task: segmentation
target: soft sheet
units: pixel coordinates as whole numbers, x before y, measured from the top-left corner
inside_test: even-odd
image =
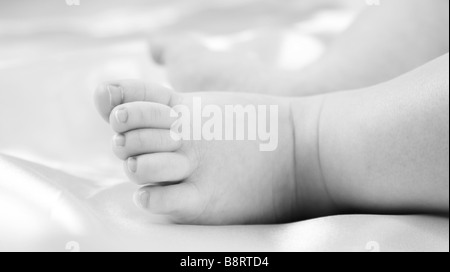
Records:
[[[124,182],[113,186],[102,185],[92,180],[75,177],[53,169],[7,156],[0,156],[0,250],[103,251],[225,251],[365,251],[369,252],[388,251],[448,251],[448,219],[428,216],[399,216],[351,215],[330,217],[283,225],[257,226],[185,226],[170,224],[163,218],[152,216],[138,210],[131,201],[131,195],[135,186]]]
[[[448,218],[418,215],[396,216],[374,215],[344,215],[282,225],[258,226],[185,226],[172,224],[165,218],[148,214],[138,209],[132,202],[132,194],[138,188],[126,180],[122,172],[122,163],[113,157],[110,150],[111,131],[95,111],[92,101],[92,92],[99,82],[115,78],[142,78],[165,82],[164,71],[151,63],[148,56],[147,33],[142,33],[142,22],[157,30],[164,25],[166,30],[174,32],[174,18],[181,16],[180,1],[129,1],[138,4],[155,3],[153,14],[160,24],[148,19],[149,13],[139,13],[139,4],[128,9],[107,10],[112,5],[99,1],[81,11],[66,10],[63,5],[55,18],[33,18],[27,22],[22,20],[14,21],[15,4],[7,4],[0,13],[0,128],[0,250],[94,251],[98,250],[193,251],[384,251],[449,250]],[[317,25],[311,21],[276,35],[286,42],[258,49],[275,54],[270,61],[287,69],[301,67],[320,55],[324,45],[306,33],[317,31]],[[232,37],[255,37],[245,16],[238,17],[231,28],[221,31],[221,35],[240,32]],[[345,11],[314,17],[317,24],[332,15],[344,27],[353,14]],[[298,63],[292,63],[288,53],[298,53],[298,47],[309,48]],[[187,17],[193,29],[209,16]],[[135,18],[127,24],[118,24],[114,19]],[[229,1],[235,5],[257,1]],[[104,9],[100,17],[89,12]],[[79,13],[83,14],[82,20],[72,19]],[[299,28],[304,36],[290,35],[293,30],[298,35]],[[203,5],[220,1],[203,1]],[[285,11],[279,10],[282,19]]]

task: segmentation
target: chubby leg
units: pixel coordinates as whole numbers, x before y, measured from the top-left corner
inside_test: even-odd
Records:
[[[437,213],[448,214],[448,54],[412,72],[387,83],[365,89],[307,98],[289,99],[246,94],[216,93],[179,94],[155,85],[148,85],[138,81],[109,83],[99,87],[96,100],[101,114],[105,119],[109,116],[112,128],[118,133],[114,140],[116,153],[123,159],[128,156],[125,169],[130,178],[145,187],[138,193],[138,199],[144,208],[154,212],[172,215],[176,221],[186,223],[221,224],[282,222],[333,214],[362,212],[395,214],[404,213]],[[215,105],[222,109],[229,105],[274,105],[278,107],[278,127],[279,145],[271,152],[262,152],[258,148],[262,141],[233,141],[183,140],[180,146],[173,142],[167,131],[175,120],[170,117],[171,107],[183,105],[191,112],[195,110],[194,98],[202,98],[206,105]]]

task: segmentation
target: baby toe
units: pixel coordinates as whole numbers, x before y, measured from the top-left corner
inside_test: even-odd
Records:
[[[176,104],[181,99],[179,95],[172,90],[160,84],[151,82],[146,82],[139,80],[118,80],[104,83],[99,85],[96,90],[94,96],[96,107],[101,116],[107,121],[109,121],[109,117],[113,109],[121,104],[139,101],[152,102],[166,105],[170,105],[172,103]]]
[[[132,157],[144,154],[162,152],[172,152],[181,148],[182,143],[181,138],[176,138],[171,134],[170,130],[156,129],[140,129],[127,132],[127,133],[115,135],[113,139],[113,150],[117,157],[123,160]]]
[[[111,112],[110,121],[111,126],[115,132],[122,133],[133,130],[138,129],[152,128],[155,129],[170,129],[172,125],[178,118],[171,108],[168,106],[161,104],[149,102],[133,102],[118,106]]]
[[[161,153],[147,154],[129,158],[125,163],[125,171],[130,179],[140,185],[153,184],[172,182],[178,182],[184,180],[192,174],[193,168],[188,158],[184,155],[177,153],[172,153]]]

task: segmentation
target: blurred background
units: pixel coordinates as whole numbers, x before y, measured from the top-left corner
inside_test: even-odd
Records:
[[[76,0],[0,0],[0,251],[2,245],[11,249],[19,241],[14,238],[20,235],[22,245],[29,249],[31,239],[38,250],[52,241],[46,238],[55,236],[54,224],[61,233],[78,234],[96,222],[102,225],[108,224],[128,232],[140,229],[154,241],[174,236],[173,242],[179,241],[170,229],[179,227],[173,226],[149,231],[147,219],[132,205],[131,196],[135,188],[127,183],[122,171],[121,162],[114,158],[110,149],[111,130],[96,113],[92,99],[94,89],[101,82],[114,79],[137,78],[167,83],[164,69],[150,61],[148,40],[163,36],[191,33],[203,36],[205,42],[218,46],[226,45],[256,53],[269,64],[284,69],[299,69],[319,58],[336,36],[348,27],[360,9],[366,5],[364,0],[90,0],[80,0],[80,5],[72,5]],[[231,243],[228,236],[220,244]],[[94,248],[97,242],[87,237]],[[166,240],[158,245],[170,243]]]
[[[160,36],[184,33],[196,33],[218,43],[233,42],[245,50],[253,50],[274,65],[287,69],[297,69],[317,59],[332,39],[349,25],[360,7],[366,3],[361,0],[156,0],[81,0],[78,5],[70,5],[78,1],[68,0],[0,0],[0,117],[0,152],[44,164],[90,178],[97,174],[111,173],[110,177],[117,177],[118,162],[110,156],[108,137],[111,133],[93,109],[92,92],[98,83],[107,80],[122,78],[138,78],[165,81],[164,70],[151,63],[147,40]]]

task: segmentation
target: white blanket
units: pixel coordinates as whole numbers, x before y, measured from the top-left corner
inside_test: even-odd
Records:
[[[8,25],[12,28],[0,28],[0,36],[19,35],[18,42],[0,42],[0,250],[81,250],[85,251],[98,250],[197,251],[215,250],[260,251],[332,251],[336,250],[377,251],[406,250],[410,251],[449,250],[448,218],[425,216],[394,216],[354,215],[330,217],[284,225],[258,226],[229,226],[217,227],[172,225],[163,218],[150,215],[137,209],[132,202],[132,194],[136,188],[123,175],[121,162],[113,157],[110,150],[111,131],[96,113],[92,101],[92,91],[99,82],[115,78],[138,78],[163,80],[163,73],[149,62],[147,45],[144,39],[83,39],[76,35],[79,29],[89,30],[91,35],[108,34],[108,29],[102,29],[101,19],[95,25],[77,25],[71,21],[69,30],[76,34],[74,39],[64,39],[56,35],[50,36],[27,33],[20,39],[20,32],[35,28],[22,27],[22,19],[14,26],[10,18],[3,16],[2,26]],[[41,18],[38,22],[58,34],[60,24]],[[128,24],[129,29],[114,28],[109,30],[128,32],[136,29],[136,25]],[[105,20],[123,15],[102,13]],[[173,18],[159,9],[159,15],[167,15],[162,21]],[[128,16],[139,22],[144,13],[140,16]],[[15,12],[6,6],[2,12]],[[314,26],[310,25],[302,30],[313,30]]]

